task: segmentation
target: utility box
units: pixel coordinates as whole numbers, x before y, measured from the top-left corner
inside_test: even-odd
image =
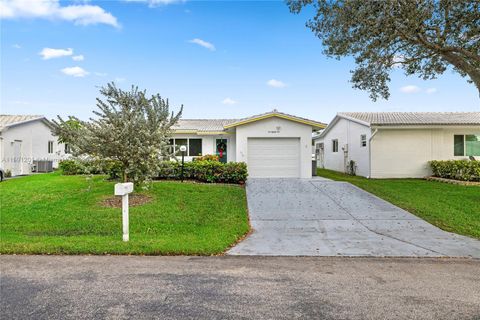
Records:
[[[132,192],[133,192],[133,183],[131,182],[127,182],[129,183],[119,183],[115,184],[114,190],[114,194],[118,196],[123,196]]]
[[[45,173],[54,171],[53,170],[53,161],[39,160],[34,160],[33,163],[33,168],[31,168],[35,170],[31,170],[34,172]]]

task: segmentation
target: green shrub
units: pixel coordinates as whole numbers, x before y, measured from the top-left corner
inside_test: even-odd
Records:
[[[118,179],[121,175],[121,165],[118,161],[110,160],[84,159],[67,159],[59,162],[59,168],[64,175],[73,175],[96,174],[107,174],[110,179]]]
[[[184,165],[184,179],[191,179],[203,182],[216,183],[228,183],[241,184],[245,182],[248,176],[246,163],[240,162],[235,162],[223,163],[213,160],[195,160],[197,161],[187,162]],[[159,171],[158,178],[163,179],[172,179],[177,180],[181,179],[181,163],[174,161],[162,161],[159,166]]]
[[[433,176],[438,177],[450,179],[460,180],[467,181],[480,181],[480,161],[458,160],[450,160],[446,161],[430,161],[429,163],[433,173]]]
[[[63,160],[59,162],[59,168],[62,172],[62,174],[67,175],[73,175],[84,174],[85,170],[85,168],[83,164],[78,160],[70,159],[66,160]]]

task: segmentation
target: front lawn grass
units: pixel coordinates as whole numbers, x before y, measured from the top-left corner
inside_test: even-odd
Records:
[[[480,186],[468,186],[456,185],[433,181],[429,181],[420,179],[368,179],[357,176],[350,176],[334,171],[323,169],[318,169],[318,175],[329,179],[349,182],[389,202],[410,212],[436,226],[444,230],[480,239]]]
[[[208,255],[221,253],[248,232],[249,228],[244,187],[228,185],[214,185],[174,182],[154,182],[151,189],[147,191],[139,191],[153,198],[152,202],[136,207],[130,207],[130,241],[126,243],[122,242],[122,226],[121,209],[104,207],[99,203],[103,198],[113,196],[114,182],[105,181],[105,176],[64,176],[57,173],[52,173],[12,179],[0,183],[0,253],[57,254],[101,254],[192,255]]]

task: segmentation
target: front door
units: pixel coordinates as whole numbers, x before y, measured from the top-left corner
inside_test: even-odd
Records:
[[[216,139],[216,154],[219,158],[219,161],[223,163],[226,163],[227,161],[227,139]]]

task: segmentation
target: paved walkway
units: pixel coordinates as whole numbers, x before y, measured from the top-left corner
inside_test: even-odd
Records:
[[[423,257],[427,256],[472,257],[480,258],[480,241],[444,231],[389,203],[346,182],[339,182],[322,179],[249,179],[247,183],[247,197],[251,224],[254,230],[252,234],[227,253],[233,255],[323,256],[410,256]]]
[[[4,256],[0,257],[0,287],[1,291],[0,312],[2,319],[193,319],[327,319],[377,319],[474,320],[480,315],[480,260],[472,259],[361,258],[315,257],[172,257],[127,256]]]

